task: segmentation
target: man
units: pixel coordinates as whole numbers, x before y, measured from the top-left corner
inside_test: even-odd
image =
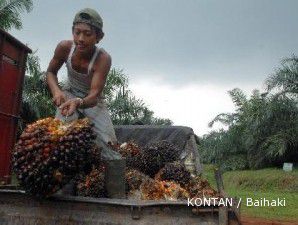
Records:
[[[72,29],[73,40],[65,40],[60,42],[57,46],[53,57],[49,64],[47,71],[47,82],[53,97],[53,101],[59,109],[57,110],[56,117],[60,119],[67,118],[74,119],[78,118],[79,113],[88,118],[95,125],[94,130],[97,135],[97,144],[103,148],[102,155],[102,159],[119,159],[121,156],[107,147],[107,143],[115,143],[117,142],[111,119],[105,103],[102,96],[102,92],[105,85],[106,79],[111,66],[111,56],[102,48],[95,47],[100,42],[104,35],[102,30],[103,22],[99,14],[93,9],[87,8],[78,12],[75,16]],[[58,84],[57,74],[59,70],[64,63],[66,63],[68,78],[67,83],[62,91]]]

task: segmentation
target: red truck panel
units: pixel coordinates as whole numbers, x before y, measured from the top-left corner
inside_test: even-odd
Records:
[[[0,183],[4,183],[6,184],[10,182],[11,172],[11,152],[15,142],[20,109],[23,83],[25,70],[25,66],[27,54],[32,51],[28,47],[24,45],[8,33],[0,29]]]
[[[0,181],[5,183],[9,183],[10,179],[11,163],[11,151],[14,145],[15,140],[15,136],[17,125],[17,119],[9,116],[1,115],[0,113],[0,125],[1,123],[0,132],[0,162],[0,172],[1,178],[0,176]]]
[[[3,74],[1,71],[0,82],[0,111],[5,113],[14,114],[18,114],[19,110],[18,109],[19,101],[21,94],[20,85],[21,87],[20,80],[20,72],[18,67],[7,62],[3,60],[2,63],[2,68]]]

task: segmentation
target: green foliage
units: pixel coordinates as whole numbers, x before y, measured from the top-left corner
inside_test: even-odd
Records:
[[[248,162],[247,164],[246,153],[241,144],[241,140],[237,135],[239,127],[231,127],[229,133],[224,130],[214,131],[209,134],[204,136],[199,147],[203,163],[212,163],[216,164],[223,170],[232,170],[243,169],[248,168]]]
[[[247,162],[246,155],[244,154],[234,154],[229,157],[226,158],[221,168],[225,171],[228,170],[242,170],[248,168],[248,164]]]
[[[121,88],[125,88],[125,90],[128,86],[128,78],[123,72],[123,70],[112,68],[109,73],[107,77],[106,83],[104,88],[103,93],[104,96],[107,100],[107,102],[110,102],[116,97],[117,91],[121,89]]]
[[[231,97],[233,102],[237,108],[237,110],[241,110],[245,105],[247,103],[247,99],[246,96],[242,90],[238,88],[236,88],[228,92],[230,94],[230,98]]]
[[[277,69],[275,74],[270,76],[266,81],[267,88],[268,92],[262,93],[255,89],[249,98],[238,88],[232,90],[229,93],[236,107],[236,112],[231,114],[219,114],[208,124],[212,127],[214,123],[219,122],[228,126],[227,130],[214,131],[203,137],[200,148],[203,159],[205,163],[215,163],[219,165],[224,169],[234,169],[255,168],[266,167],[264,166],[279,164],[285,160],[297,161],[298,153],[298,103],[297,98],[298,76],[298,65],[296,56],[288,59],[283,60],[281,68]]]
[[[138,99],[134,96],[132,94],[130,90],[126,90],[124,86],[116,93],[116,95],[110,102],[109,107],[111,112],[111,116],[114,123],[117,124],[130,124],[139,119],[143,116],[143,113],[144,105],[143,101]]]
[[[24,124],[30,123],[38,119],[53,116],[55,112],[55,107],[52,101],[51,93],[49,91],[46,84],[44,75],[46,74],[41,71],[38,57],[34,52],[33,54],[29,54],[27,60],[26,73],[24,81],[23,94],[22,105],[21,116],[23,120]]]
[[[278,92],[277,95],[289,95],[292,97],[296,97],[297,99],[298,91],[298,58],[297,56],[293,56],[290,58],[286,58],[282,60],[281,67],[276,70],[275,74],[272,74],[266,81],[267,90],[270,91],[277,89]]]
[[[0,28],[1,28],[5,30],[9,30],[12,28],[20,29],[22,28],[22,24],[20,16],[20,12],[25,12],[23,11],[29,12],[32,10],[33,6],[32,0],[0,0]]]
[[[129,91],[128,84],[128,79],[126,75],[120,70],[112,69],[108,77],[105,89],[104,90],[104,94],[107,100],[109,109],[111,113],[111,117],[114,124],[121,125],[125,125],[138,124],[143,125],[147,124],[164,125],[172,125],[172,120],[159,118],[154,117],[154,113],[146,106],[142,99],[136,98],[130,89]]]

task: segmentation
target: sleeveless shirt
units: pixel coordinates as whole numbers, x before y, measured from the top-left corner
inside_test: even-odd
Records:
[[[107,143],[117,143],[117,140],[110,115],[103,99],[100,95],[96,106],[90,108],[80,109],[76,109],[86,117],[88,117],[94,125],[94,131],[97,136],[96,141],[97,145],[101,147],[101,157],[106,160],[115,159],[121,159],[121,155],[119,153],[115,152],[108,147]],[[87,74],[80,73],[76,71],[72,68],[71,59],[73,53],[75,49],[74,42],[73,44],[67,60],[66,64],[68,76],[68,80],[67,84],[63,87],[65,95],[70,98],[78,97],[83,98],[87,96],[90,90],[93,73],[92,72],[92,68],[97,57],[100,51],[100,49],[96,47],[96,49],[92,57],[88,66],[88,70]],[[56,118],[62,119],[65,116],[62,116],[60,109],[57,109],[56,114]],[[76,112],[68,119],[73,120],[79,118],[78,112]]]
[[[82,98],[87,96],[90,90],[93,73],[92,74],[92,69],[95,61],[100,51],[100,50],[97,46],[96,48],[88,66],[88,69],[87,74],[76,72],[72,67],[71,59],[74,51],[75,49],[75,45],[73,42],[66,64],[68,80],[68,81],[65,87],[65,90],[71,91],[73,94],[77,96]]]

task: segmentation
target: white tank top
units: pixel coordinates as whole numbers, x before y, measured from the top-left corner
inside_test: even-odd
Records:
[[[96,49],[92,57],[88,66],[88,70],[87,74],[80,73],[76,71],[72,68],[71,58],[73,53],[75,49],[75,44],[73,43],[72,47],[67,60],[66,63],[67,72],[68,76],[68,83],[66,87],[66,91],[67,90],[74,92],[72,93],[79,97],[84,97],[89,94],[93,74],[92,71],[93,66],[98,54],[100,51],[100,49],[96,47]]]

